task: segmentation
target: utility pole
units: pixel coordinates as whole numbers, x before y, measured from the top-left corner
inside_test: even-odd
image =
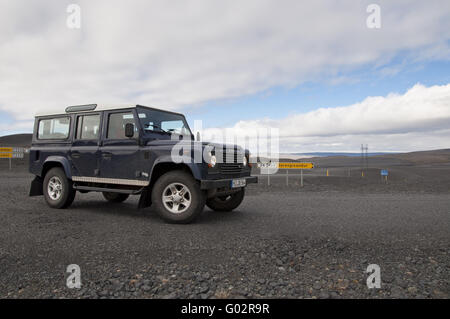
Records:
[[[365,162],[366,166],[366,170],[368,170],[369,166],[368,153],[368,144],[366,144],[365,148],[365,152],[366,152],[365,156],[366,164]]]
[[[361,176],[364,177],[364,170],[368,170],[368,145],[367,143],[364,147],[364,144],[361,144]]]

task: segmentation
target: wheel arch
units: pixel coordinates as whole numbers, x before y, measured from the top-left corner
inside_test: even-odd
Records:
[[[200,175],[193,166],[188,164],[190,163],[175,163],[172,161],[160,161],[156,163],[155,163],[153,167],[151,172],[150,183],[150,188],[156,181],[156,180],[164,174],[170,171],[177,170],[181,170],[186,172],[193,176],[196,179],[200,179]]]
[[[71,174],[69,161],[65,157],[59,156],[50,156],[44,161],[43,166],[41,172],[41,177],[44,178],[46,173],[51,169],[55,167],[62,167],[68,179],[72,179],[72,175]]]
[[[156,181],[164,174],[168,172],[176,170],[180,170],[184,171],[188,173],[196,179],[200,179],[200,173],[193,164],[189,165],[186,163],[175,163],[168,159],[165,160],[161,159],[155,162],[151,170],[150,178],[150,182],[148,186],[144,189],[140,197],[138,207],[143,208],[151,206],[152,203],[151,198],[151,191]]]

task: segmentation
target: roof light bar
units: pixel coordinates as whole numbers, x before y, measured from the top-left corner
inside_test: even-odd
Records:
[[[68,113],[73,112],[88,111],[92,111],[96,109],[97,105],[98,104],[87,104],[89,105],[84,105],[70,106],[65,109],[65,112]]]

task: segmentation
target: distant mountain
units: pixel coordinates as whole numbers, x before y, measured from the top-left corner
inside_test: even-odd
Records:
[[[439,163],[450,163],[450,149],[440,149],[442,150],[421,151],[405,153],[379,152],[368,153],[368,156],[374,157],[373,156],[389,158],[394,158],[411,162],[416,164]],[[311,152],[307,153],[298,153],[280,154],[280,160],[282,159],[298,161],[302,158],[309,158],[318,157],[322,158],[329,157],[360,157],[361,153],[353,152]],[[13,134],[13,135],[0,136],[0,146],[31,147],[32,134]]]
[[[10,135],[2,136],[0,138],[0,146],[13,146],[26,147],[30,147],[31,145],[32,138],[32,134],[12,134],[14,135]]]
[[[450,164],[450,149],[439,149],[441,150],[419,151],[405,153],[383,152],[378,152],[368,153],[372,161],[377,160],[383,160],[392,159],[406,163],[419,164],[434,164],[441,163]],[[335,165],[335,160],[344,160],[345,163],[351,163],[358,164],[360,160],[361,155],[360,153],[342,152],[312,152],[308,153],[289,153],[279,154],[278,160],[281,162],[299,162],[312,161],[316,163],[320,163],[323,165]],[[269,161],[269,158],[261,157],[258,159],[263,162]]]
[[[312,152],[310,153],[290,153],[291,155],[295,155],[301,157],[301,156],[312,157],[324,157],[341,156],[356,157],[360,157],[361,153],[360,152],[356,153],[348,152]],[[369,156],[374,156],[390,154],[394,154],[396,153],[380,152],[370,152],[366,154]]]
[[[391,156],[385,155],[385,157],[390,157],[408,161],[417,164],[445,163],[450,163],[450,149],[439,149],[441,150],[420,151],[405,153],[394,154]]]

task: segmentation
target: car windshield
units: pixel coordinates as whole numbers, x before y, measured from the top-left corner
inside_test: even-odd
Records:
[[[187,136],[191,136],[192,134],[186,121],[183,115],[176,114],[152,109],[142,108],[138,108],[138,114],[140,122],[145,132],[153,132],[165,134],[175,134]]]

